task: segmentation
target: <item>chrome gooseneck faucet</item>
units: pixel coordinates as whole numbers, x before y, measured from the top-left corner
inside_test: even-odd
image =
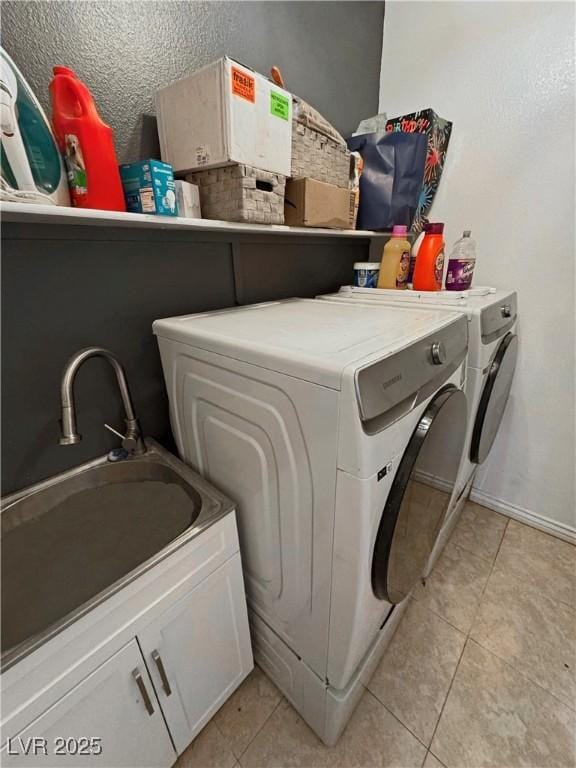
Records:
[[[59,440],[59,445],[73,445],[81,442],[81,436],[77,431],[74,395],[74,380],[79,369],[86,360],[92,357],[104,357],[114,369],[125,413],[125,420],[127,428],[126,434],[122,435],[112,428],[105,424],[108,429],[122,438],[122,447],[131,454],[142,454],[146,452],[146,447],[142,438],[138,421],[135,414],[124,369],[114,354],[105,348],[89,347],[78,351],[70,358],[63,372],[61,384],[61,436]]]

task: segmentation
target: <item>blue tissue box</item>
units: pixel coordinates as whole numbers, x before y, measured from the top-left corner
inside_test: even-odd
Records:
[[[154,159],[120,165],[120,174],[124,190],[127,212],[174,216],[178,215],[173,169],[171,165]]]

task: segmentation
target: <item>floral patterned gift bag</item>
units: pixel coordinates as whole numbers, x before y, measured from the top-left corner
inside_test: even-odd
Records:
[[[428,144],[424,175],[424,180],[416,213],[412,223],[411,231],[415,234],[419,233],[426,222],[441,177],[453,123],[440,117],[431,109],[426,109],[420,111],[388,120],[386,124],[386,133],[393,133],[399,132],[408,133],[421,133],[426,134]]]

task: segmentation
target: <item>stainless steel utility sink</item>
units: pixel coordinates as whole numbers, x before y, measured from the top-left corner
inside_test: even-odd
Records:
[[[112,463],[105,457],[87,463],[2,499],[2,611],[1,640],[3,669],[12,665],[193,538],[234,508],[234,504],[183,463],[151,439],[146,439],[147,452]]]

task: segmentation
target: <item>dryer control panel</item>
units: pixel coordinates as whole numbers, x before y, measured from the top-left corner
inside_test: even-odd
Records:
[[[468,323],[464,315],[443,328],[421,339],[402,350],[384,359],[358,370],[355,379],[357,396],[362,422],[368,422],[398,408],[405,412],[422,400],[449,378],[466,356],[468,344]]]
[[[514,323],[517,317],[517,294],[514,292],[494,303],[482,309],[481,314],[481,335],[483,344],[488,344],[496,338],[503,335]]]

